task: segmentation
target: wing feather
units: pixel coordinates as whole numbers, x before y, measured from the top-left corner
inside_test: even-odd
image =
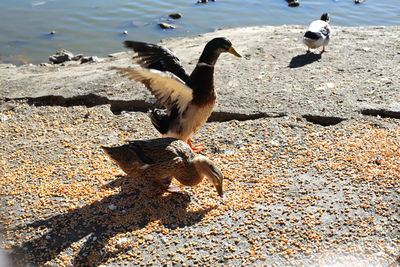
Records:
[[[128,149],[130,150],[137,155],[137,156],[143,163],[148,164],[153,164],[155,163],[153,159],[146,154],[143,150],[142,146],[141,146],[143,142],[137,141],[130,141],[129,144]]]
[[[162,71],[167,71],[172,73],[178,77],[183,81],[186,82],[189,77],[188,73],[184,69],[179,60],[173,52],[166,48],[154,44],[142,42],[132,41],[125,41],[124,44],[127,48],[130,48],[138,54],[134,58],[141,67],[146,68],[154,69]]]
[[[188,87],[184,84],[176,79],[160,75],[160,74],[148,71],[143,70],[139,70],[127,68],[114,68],[124,76],[128,78],[144,84],[156,98],[159,105],[165,106],[169,110],[174,108],[178,108],[180,115],[186,109],[189,103],[193,98],[193,93],[192,89]]]

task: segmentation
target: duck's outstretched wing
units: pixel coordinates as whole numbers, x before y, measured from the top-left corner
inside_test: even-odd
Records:
[[[175,54],[166,48],[154,44],[142,42],[132,41],[125,41],[124,43],[125,47],[133,49],[137,54],[134,58],[140,66],[151,69],[155,69],[161,71],[167,71],[172,73],[178,77],[184,82],[186,82],[189,76],[180,63],[179,59],[175,55]]]
[[[123,75],[123,76],[136,81],[144,84],[156,98],[158,105],[165,106],[169,112],[174,109],[178,109],[179,114],[182,114],[186,109],[188,105],[193,99],[193,90],[181,82],[173,78],[162,76],[162,73],[156,73],[148,71],[143,70],[139,70],[128,68],[119,68],[115,67],[115,69]]]

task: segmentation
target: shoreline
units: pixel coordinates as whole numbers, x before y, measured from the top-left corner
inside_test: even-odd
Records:
[[[283,24],[278,26],[268,25],[251,26],[230,28],[222,29],[217,29],[214,31],[197,34],[186,36],[165,38],[161,39],[159,43],[168,42],[168,40],[185,39],[190,39],[199,36],[210,34],[214,32],[225,31],[234,31],[238,29],[270,27],[303,27],[305,30],[309,25],[300,25],[296,24],[290,25]],[[49,54],[47,58],[43,58],[43,60],[39,63],[35,63],[29,62],[21,55],[16,55],[12,56],[4,55],[3,58],[7,58],[8,61],[13,61],[14,57],[16,61],[20,61],[21,64],[17,63],[7,62],[3,62],[0,57],[0,65],[13,65],[18,67],[27,65],[34,66],[39,66],[42,64],[53,64],[47,59],[51,56],[55,54],[59,50],[70,50],[66,47],[57,50],[53,51],[54,54]],[[81,53],[81,51],[69,51],[71,52],[76,55],[81,55],[85,57],[97,57],[102,59],[107,58],[109,54],[114,54],[125,51],[127,50],[122,51],[123,47],[121,40],[121,51],[117,51],[106,53],[100,54],[102,55],[96,54],[90,55]],[[399,27],[394,25],[390,26],[380,25],[371,25],[369,26],[334,26],[334,29],[339,28],[381,28]]]

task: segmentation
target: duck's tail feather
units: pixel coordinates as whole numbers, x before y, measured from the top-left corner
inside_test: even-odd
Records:
[[[111,147],[101,146],[101,147],[106,153],[109,157],[115,161],[119,162],[120,161],[124,158],[123,156],[125,151],[124,146],[115,147]]]

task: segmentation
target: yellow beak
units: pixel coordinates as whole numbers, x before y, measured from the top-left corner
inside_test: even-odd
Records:
[[[241,56],[233,47],[232,45],[228,50],[228,52],[238,57],[242,57]]]

